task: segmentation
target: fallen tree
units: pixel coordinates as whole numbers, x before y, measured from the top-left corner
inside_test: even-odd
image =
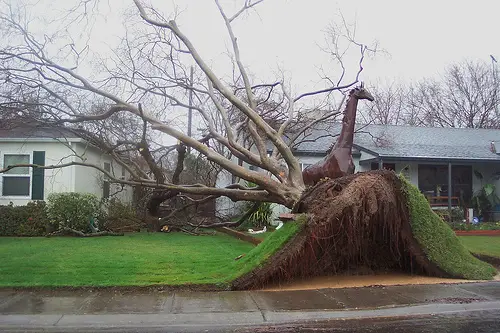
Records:
[[[124,236],[124,233],[120,233],[109,231],[98,231],[89,233],[85,233],[71,228],[64,227],[54,232],[50,233],[45,237],[60,236],[62,236],[67,235],[65,236],[84,237],[90,237],[111,236]]]
[[[478,265],[482,273],[477,275],[449,269],[431,250],[432,238],[418,239],[418,220],[425,216],[412,213],[417,205],[423,214],[430,214],[429,206],[420,202],[414,206],[395,174],[374,172],[352,175],[354,168],[351,155],[358,99],[374,100],[359,82],[365,55],[374,50],[356,41],[353,34],[333,29],[330,34],[331,43],[329,53],[338,65],[338,78],[323,76],[323,86],[314,91],[299,93],[293,91],[283,72],[277,80],[259,81],[244,63],[233,25],[241,15],[261,4],[264,0],[246,0],[230,14],[218,0],[214,5],[227,31],[227,42],[232,48],[230,63],[231,75],[217,73],[186,33],[185,24],[178,24],[175,12],[168,13],[141,0],[130,1],[138,20],[125,19],[126,28],[114,54],[104,56],[106,61],[94,62],[85,39],[73,38],[72,30],[84,36],[88,27],[73,26],[89,16],[88,8],[98,8],[99,1],[76,1],[67,15],[55,20],[59,26],[72,26],[60,34],[38,36],[29,30],[31,20],[24,19],[25,8],[3,7],[0,11],[0,46],[0,107],[14,117],[32,117],[47,125],[72,127],[77,133],[79,126],[94,124],[89,128],[98,128],[108,120],[130,117],[143,123],[141,138],[133,136],[134,141],[123,140],[125,130],[98,140],[90,136],[85,139],[111,156],[130,175],[123,179],[78,155],[68,161],[49,165],[21,164],[3,166],[0,173],[19,167],[46,169],[81,166],[98,169],[110,183],[153,188],[158,196],[151,206],[153,212],[165,198],[182,195],[199,198],[196,202],[222,197],[235,201],[272,202],[309,215],[301,231],[274,256],[274,261],[235,282],[235,288],[254,287],[265,282],[319,274],[333,273],[359,266],[420,270],[428,274],[488,278],[494,273],[490,267],[466,258],[466,250],[457,242],[444,242],[445,250]],[[153,158],[152,141],[146,134],[147,129],[179,142],[178,171],[182,170],[184,148],[195,151],[205,160],[215,164],[231,176],[231,184],[181,184],[177,175],[168,179],[159,169],[162,164]],[[316,125],[340,114],[347,96],[342,130],[326,160],[304,171],[292,148]],[[183,108],[198,115],[204,133],[186,133],[173,122],[175,112]],[[348,74],[342,57],[352,45],[358,54],[355,58],[356,72]],[[238,223],[224,221],[211,224],[193,224],[189,227],[223,227]],[[314,118],[300,123],[298,115],[314,114]],[[113,133],[117,126],[110,121],[106,134]],[[94,75],[83,76],[87,69],[97,67]],[[349,43],[345,50],[339,47],[340,38]],[[175,149],[171,147],[157,153],[164,156]],[[290,128],[298,123],[298,129],[290,133]],[[99,109],[90,108],[98,100]],[[245,186],[244,180],[257,186]],[[132,128],[126,121],[124,129]],[[436,221],[433,214],[428,221]],[[188,69],[194,63],[195,70]]]
[[[236,279],[232,284],[232,289],[248,289],[259,288],[271,283],[280,283],[313,276],[331,275],[357,270],[360,266],[374,271],[387,270],[397,270],[434,276],[473,279],[490,279],[497,273],[494,268],[472,256],[462,245],[451,229],[431,210],[427,201],[416,188],[390,171],[372,171],[334,179],[325,179],[306,191],[296,208],[296,213],[307,212],[307,216],[295,236],[291,239],[267,260],[252,271]]]

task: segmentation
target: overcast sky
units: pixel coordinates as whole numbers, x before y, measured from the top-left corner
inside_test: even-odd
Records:
[[[333,22],[339,22],[339,11],[348,21],[357,25],[357,38],[364,43],[370,43],[376,40],[390,55],[378,54],[375,59],[366,61],[363,79],[371,81],[399,78],[406,80],[435,75],[448,65],[466,58],[490,60],[490,53],[500,58],[500,45],[498,41],[500,0],[459,1],[447,0],[425,0],[413,1],[391,0],[367,0],[345,1],[317,0],[267,0],[253,13],[239,21],[235,28],[242,48],[243,60],[254,73],[260,76],[275,71],[278,65],[290,73],[296,86],[307,86],[318,78],[318,66],[328,64],[328,58],[318,47],[324,40],[324,29]],[[205,54],[212,59],[221,59],[227,40],[221,37],[226,35],[213,1],[201,0],[175,0],[176,4],[184,10],[179,17],[179,21]],[[357,60],[354,56],[346,61],[354,65]],[[236,1],[228,0],[222,2],[230,5]],[[153,1],[153,3],[161,3],[166,1]]]
[[[242,59],[252,73],[261,80],[274,79],[279,69],[283,69],[297,92],[318,87],[321,66],[334,78],[338,73],[338,68],[329,66],[329,57],[319,49],[325,39],[325,30],[329,24],[340,22],[339,12],[343,14],[347,21],[356,24],[357,41],[369,44],[375,41],[388,53],[378,53],[374,59],[366,59],[362,79],[371,83],[389,81],[394,79],[411,80],[436,75],[448,65],[466,58],[490,61],[490,54],[500,59],[500,44],[497,37],[500,0],[459,1],[447,0],[421,0],[417,1],[387,0],[367,0],[345,1],[319,0],[266,0],[253,11],[235,23],[235,30],[242,52]],[[231,66],[225,53],[229,48],[226,30],[213,0],[147,0],[166,15],[173,13],[176,6],[179,10],[178,23],[216,70],[221,73],[229,71]],[[131,0],[101,0],[99,10],[101,18],[94,27],[92,41],[93,50],[104,54],[106,49],[112,48],[117,36],[123,36],[124,13],[138,13]],[[32,17],[43,13],[43,17],[58,16],[57,11],[66,6],[72,6],[77,0],[42,1],[28,0],[9,0],[13,2],[28,1],[39,4],[31,12]],[[220,0],[229,13],[233,12],[244,0]],[[357,53],[349,53],[345,60],[348,68],[355,69],[358,60]]]
[[[448,65],[466,58],[490,61],[490,53],[500,59],[500,44],[497,37],[500,0],[459,1],[447,0],[425,0],[413,1],[391,0],[367,0],[345,1],[319,0],[267,0],[252,12],[236,22],[235,31],[242,50],[242,58],[252,74],[261,79],[271,79],[279,69],[284,69],[288,79],[292,81],[297,92],[317,87],[321,66],[334,76],[338,73],[337,68],[329,67],[329,57],[319,49],[325,38],[324,30],[331,24],[339,21],[341,12],[349,23],[356,23],[357,40],[369,44],[375,41],[389,54],[380,53],[373,59],[366,59],[362,79],[372,83],[396,79],[411,80],[436,75]],[[151,0],[152,4],[167,15],[176,7],[180,9],[178,23],[212,65],[221,73],[230,69],[230,63],[224,54],[229,46],[226,32],[213,0]],[[103,17],[94,28],[94,49],[102,51],[113,44],[113,37],[122,35],[123,12],[136,13],[131,0],[109,0],[101,2],[100,13]],[[229,13],[233,12],[243,0],[221,0]],[[42,1],[38,4],[51,3],[53,9],[74,1]],[[353,53],[345,60],[348,66],[356,66],[358,54]],[[48,15],[50,10],[43,14]]]
[[[376,41],[385,52],[380,52],[373,58],[365,59],[362,79],[372,85],[389,83],[393,80],[411,81],[439,75],[447,65],[466,59],[490,61],[490,54],[500,59],[500,44],[497,37],[500,8],[500,0],[455,1],[451,0],[367,0],[345,1],[319,0],[266,0],[255,9],[235,22],[234,27],[240,47],[243,61],[257,83],[280,80],[280,70],[284,70],[286,82],[291,83],[293,95],[325,87],[326,82],[320,79],[322,69],[333,78],[339,76],[339,68],[332,66],[331,58],[319,48],[325,45],[325,31],[330,24],[340,23],[340,12],[350,24],[356,24],[356,39],[362,43],[370,44]],[[213,0],[145,0],[169,17],[176,7],[179,11],[177,23],[217,73],[223,76],[231,73],[231,63],[226,54],[230,47],[227,32]],[[142,24],[132,0],[100,0],[99,13],[89,40],[85,38],[77,49],[81,49],[89,41],[92,50],[105,57],[124,34],[124,22],[129,27]],[[28,9],[31,16],[45,19],[56,18],[66,8],[72,7],[79,0],[6,0],[15,3],[30,2]],[[353,79],[359,58],[357,49],[353,49],[344,60],[348,70],[346,82]],[[220,0],[229,14],[234,13],[244,0]],[[38,22],[31,26],[43,35],[46,28]],[[85,32],[77,29],[73,31],[85,36]]]

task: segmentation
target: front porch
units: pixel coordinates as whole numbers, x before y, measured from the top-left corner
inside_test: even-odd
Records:
[[[500,162],[495,162],[454,160],[456,161],[434,160],[409,160],[379,159],[375,161],[360,161],[360,167],[364,170],[388,169],[402,174],[426,196],[432,208],[442,212],[447,210],[449,215],[454,208],[461,208],[464,213],[464,218],[471,222],[473,217],[482,213],[484,221],[500,221],[500,206],[494,206],[484,212],[472,211],[474,195],[478,193],[486,184],[492,184],[498,196],[500,187],[500,181],[498,176],[500,171]]]

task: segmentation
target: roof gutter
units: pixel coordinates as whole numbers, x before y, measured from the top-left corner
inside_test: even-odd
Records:
[[[28,142],[71,142],[69,143],[76,142],[85,142],[87,141],[81,138],[0,138],[0,142],[16,142],[14,143],[21,142],[21,143]]]
[[[360,164],[370,163],[379,161],[379,159],[383,159],[384,162],[411,161],[417,162],[432,163],[440,162],[443,163],[454,163],[458,162],[473,163],[496,163],[500,162],[500,158],[496,159],[469,158],[464,158],[442,157],[408,157],[388,156],[380,155],[376,157],[378,158],[373,158],[361,161],[360,160]]]
[[[364,148],[365,147],[355,144],[353,144],[353,148],[354,147],[360,151],[362,151],[368,153],[377,157],[383,157],[383,156],[376,152],[372,150]]]

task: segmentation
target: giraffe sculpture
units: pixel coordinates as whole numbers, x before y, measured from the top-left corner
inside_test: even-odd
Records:
[[[340,134],[334,146],[328,155],[321,161],[305,169],[302,174],[305,185],[315,185],[320,179],[328,177],[332,179],[355,173],[355,167],[352,158],[352,150],[354,135],[357,107],[359,100],[366,99],[370,101],[374,100],[373,96],[362,86],[352,89],[349,93],[349,97],[347,101],[342,122],[342,126]]]

